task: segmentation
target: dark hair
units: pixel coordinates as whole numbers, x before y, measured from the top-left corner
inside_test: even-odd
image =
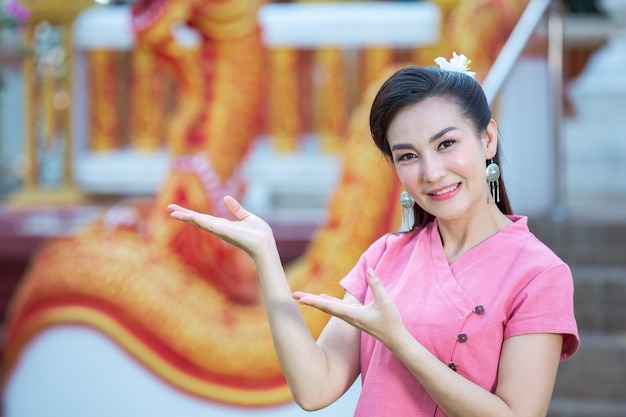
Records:
[[[486,129],[492,117],[492,113],[483,90],[479,83],[472,77],[462,73],[431,67],[415,67],[411,66],[400,69],[384,82],[373,101],[370,114],[370,131],[375,144],[385,157],[392,161],[392,155],[387,138],[387,132],[391,123],[399,111],[407,106],[418,103],[428,98],[436,97],[448,100],[456,104],[461,114],[474,128],[477,135],[481,135]],[[415,221],[413,228],[419,228],[434,220],[434,216],[424,210],[416,204],[413,209]],[[503,180],[501,175],[499,180],[500,192],[500,200],[497,204],[500,210],[505,214],[513,214]],[[500,145],[493,160],[500,166]]]

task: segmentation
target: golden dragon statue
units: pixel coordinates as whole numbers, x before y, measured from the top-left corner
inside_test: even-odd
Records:
[[[224,403],[253,406],[275,405],[292,399],[277,360],[259,292],[254,265],[243,252],[182,223],[170,221],[164,207],[173,202],[204,212],[222,214],[222,198],[226,193],[240,197],[246,190],[240,174],[242,161],[258,133],[266,79],[266,54],[256,16],[263,0],[141,0],[133,3],[132,14],[138,48],[149,48],[173,71],[178,97],[176,109],[167,130],[167,138],[174,160],[169,176],[148,208],[139,215],[144,220],[129,227],[108,227],[104,220],[91,225],[77,237],[51,239],[39,250],[15,295],[10,308],[2,375],[5,383],[15,368],[25,347],[42,331],[51,326],[71,324],[90,326],[106,334],[155,374],[179,389],[197,396]],[[287,277],[294,290],[338,295],[343,292],[337,283],[374,239],[398,226],[400,188],[393,171],[372,145],[367,123],[369,107],[379,83],[375,82],[363,94],[360,104],[354,109],[341,153],[343,172],[328,206],[328,216],[300,257],[286,266]],[[202,39],[198,48],[182,48],[172,35],[172,26],[181,21],[195,29]],[[318,335],[329,317],[311,308],[301,310],[314,336]],[[476,33],[479,28],[499,40],[503,34],[462,19],[450,27],[465,39],[470,26]],[[498,0],[500,14],[510,31],[521,9],[504,0]],[[474,59],[473,68],[484,67],[491,58],[478,53],[485,45],[483,36],[480,46],[464,46],[463,52]],[[479,8],[493,1],[465,2]]]

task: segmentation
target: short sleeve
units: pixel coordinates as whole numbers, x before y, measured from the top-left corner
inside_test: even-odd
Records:
[[[523,334],[540,333],[556,333],[564,335],[561,357],[562,361],[568,358],[576,352],[580,344],[577,326],[574,314],[574,288],[572,274],[567,264],[561,263],[546,270],[534,277],[518,294],[513,301],[510,315],[505,325],[504,338]]]
[[[384,253],[387,246],[387,239],[389,235],[384,235],[373,243],[361,256],[356,264],[348,274],[340,281],[340,285],[348,292],[354,296],[362,302],[365,302],[366,293],[368,288],[366,280],[366,270],[369,268],[375,268]]]

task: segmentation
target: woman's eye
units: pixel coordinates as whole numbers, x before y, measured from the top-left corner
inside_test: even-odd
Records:
[[[454,140],[448,139],[450,140],[445,140],[440,143],[438,147],[439,150],[442,150],[447,148],[453,145],[455,142]]]
[[[396,159],[397,162],[406,161],[412,159],[416,157],[416,155],[412,153],[406,153],[398,156]]]

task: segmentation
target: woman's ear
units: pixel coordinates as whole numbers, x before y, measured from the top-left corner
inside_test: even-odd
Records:
[[[494,119],[491,119],[486,129],[485,140],[485,150],[487,159],[494,158],[497,152],[498,140],[498,134],[497,125]]]

